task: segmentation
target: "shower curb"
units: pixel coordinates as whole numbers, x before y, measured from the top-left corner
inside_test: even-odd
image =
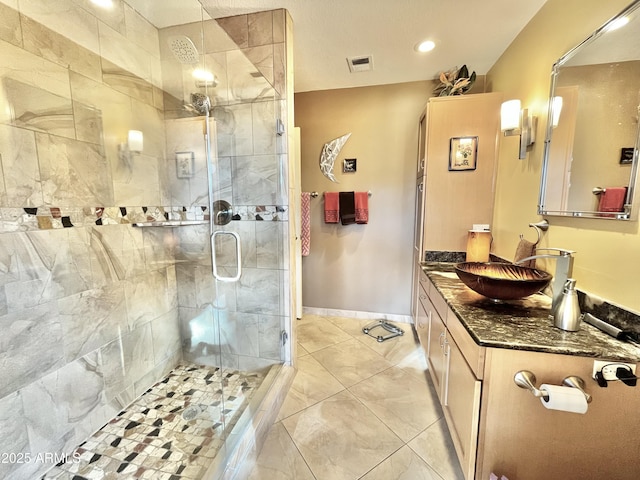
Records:
[[[211,465],[203,477],[203,480],[244,480],[248,477],[255,465],[256,460],[261,450],[268,433],[276,418],[289,390],[297,371],[295,367],[288,365],[283,365],[276,374],[276,378],[270,383],[267,375],[262,384],[268,384],[269,388],[253,414],[250,407],[244,412],[251,416],[251,423],[245,427],[233,451],[224,457],[226,463],[223,465],[219,464]]]

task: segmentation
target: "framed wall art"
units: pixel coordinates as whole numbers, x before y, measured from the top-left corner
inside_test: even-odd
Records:
[[[194,152],[175,152],[176,166],[176,170],[177,178],[183,179],[192,178],[194,175]]]
[[[619,163],[622,164],[632,164],[633,162],[634,151],[634,147],[627,147],[625,148],[621,148],[621,155]]]
[[[343,173],[355,173],[357,170],[357,159],[353,158],[351,159],[344,159],[343,164]]]
[[[477,158],[478,139],[477,135],[472,137],[454,137],[450,138],[449,166],[448,171],[455,171],[476,170]]]

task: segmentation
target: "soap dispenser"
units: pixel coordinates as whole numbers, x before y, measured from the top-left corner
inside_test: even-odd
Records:
[[[554,313],[554,326],[566,331],[578,331],[580,327],[581,315],[577,293],[575,289],[576,279],[568,278],[565,283],[560,301]]]

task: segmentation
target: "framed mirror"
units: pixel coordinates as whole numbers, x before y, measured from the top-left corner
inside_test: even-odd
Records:
[[[584,41],[560,58],[553,66],[547,126],[538,210],[538,214],[625,220],[636,220],[640,199],[634,199],[640,150],[640,132],[638,119],[640,111],[640,0],[636,0],[622,12],[597,30]]]

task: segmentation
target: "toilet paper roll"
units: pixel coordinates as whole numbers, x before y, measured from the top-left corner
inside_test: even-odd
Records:
[[[542,384],[539,389],[547,392],[548,400],[546,400],[542,396],[541,401],[545,408],[555,410],[584,414],[587,412],[588,404],[585,396],[581,391],[576,388],[556,385]]]

